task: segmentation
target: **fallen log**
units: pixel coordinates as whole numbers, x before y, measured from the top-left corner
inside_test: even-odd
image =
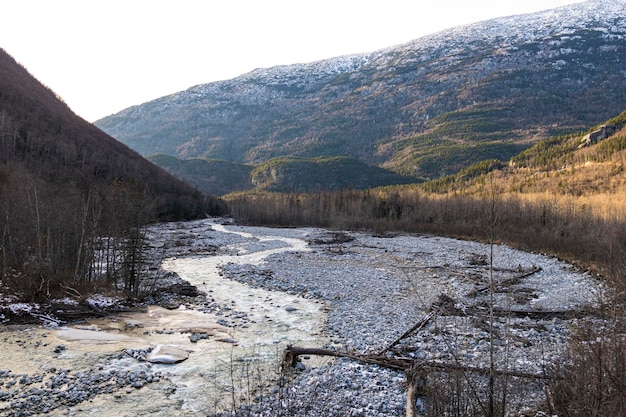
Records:
[[[420,330],[426,325],[435,314],[432,310],[427,314],[417,323],[411,328],[393,342],[386,348],[379,352],[378,356],[381,356],[392,349],[400,342],[411,334]]]
[[[456,363],[450,363],[418,360],[413,358],[399,357],[392,357],[377,355],[368,355],[336,351],[328,349],[316,348],[308,348],[288,346],[283,353],[283,366],[288,367],[292,367],[296,366],[299,356],[306,355],[310,355],[327,356],[352,359],[365,363],[378,365],[387,368],[407,372],[411,367],[416,366],[442,370],[450,370],[470,372],[487,375],[491,372],[489,368],[464,365]],[[509,376],[532,379],[553,380],[563,379],[556,375],[540,374],[510,370],[494,370],[494,374],[501,376]]]
[[[506,285],[511,285],[516,283],[522,279],[530,276],[543,270],[541,267],[536,267],[530,270],[523,273],[499,282],[495,283],[495,287],[498,287]],[[488,291],[490,288],[489,286],[485,286],[480,288],[475,289],[468,294],[470,296],[474,296],[479,293]],[[494,287],[494,292],[496,289]],[[493,270],[496,271],[496,269]]]
[[[454,271],[461,269],[473,269],[488,270],[489,268],[488,264],[484,265],[470,265],[466,266],[460,265],[451,266],[447,265],[423,265],[395,266],[395,268],[402,270],[419,270],[442,269],[446,269]],[[507,272],[511,273],[520,272],[522,271],[518,268],[505,268],[493,267],[491,271],[498,272]],[[523,278],[529,276],[542,270],[542,267],[535,267],[528,271],[521,274],[516,278]]]
[[[407,369],[406,361],[375,355],[362,355],[336,351],[328,349],[314,348],[305,348],[288,346],[283,353],[283,365],[293,367],[297,364],[299,356],[308,355],[327,356],[351,359],[366,363],[373,364],[392,369],[403,371]]]
[[[542,269],[541,267],[536,267],[520,275],[515,277],[514,279],[520,279],[525,278],[534,274],[543,270]]]
[[[416,360],[412,358],[400,358],[376,355],[364,355],[317,348],[305,348],[288,346],[283,353],[283,367],[295,367],[298,361],[298,357],[302,355],[315,355],[348,358],[369,364],[373,364],[396,370],[403,371],[407,380],[407,393],[405,411],[405,417],[415,417],[416,413],[415,406],[417,396],[423,393],[426,383],[426,368],[432,368],[445,371],[455,370],[465,372],[476,372],[489,376],[490,371],[497,375],[504,375],[535,379],[562,379],[561,377],[506,370],[498,370],[492,371],[488,368],[473,367],[457,364],[441,363]]]

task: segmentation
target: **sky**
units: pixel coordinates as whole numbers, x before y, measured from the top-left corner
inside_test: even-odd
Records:
[[[1,0],[0,47],[25,67],[32,75],[62,98],[76,114],[91,122],[130,107],[201,84],[233,78],[257,68],[308,62],[349,54],[368,52],[404,43],[447,28],[497,17],[528,13],[574,3],[582,0],[317,0],[40,0]]]

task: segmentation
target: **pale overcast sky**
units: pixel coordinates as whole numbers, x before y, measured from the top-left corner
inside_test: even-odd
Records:
[[[327,0],[305,1],[282,0],[0,0],[0,47],[28,69],[33,76],[56,92],[79,115],[91,122],[126,108],[203,83],[233,78],[256,68],[313,61],[347,54],[367,52],[403,43],[446,28],[496,17],[525,13],[581,2],[577,0],[389,0]]]

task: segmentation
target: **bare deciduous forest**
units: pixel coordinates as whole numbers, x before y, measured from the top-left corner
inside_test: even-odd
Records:
[[[137,271],[142,253],[142,240],[138,229],[147,222],[191,219],[208,214],[222,214],[224,205],[215,198],[206,197],[190,186],[174,178],[77,116],[49,90],[35,80],[4,51],[0,50],[0,280],[8,292],[24,300],[44,300],[54,296],[84,294],[106,290],[124,290],[127,295],[136,295],[138,283]]]

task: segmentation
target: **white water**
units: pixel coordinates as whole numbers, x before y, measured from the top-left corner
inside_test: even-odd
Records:
[[[163,261],[163,268],[176,273],[220,304],[231,306],[234,311],[247,313],[251,322],[237,328],[225,327],[217,324],[218,316],[182,307],[173,311],[154,306],[142,313],[124,313],[57,330],[36,329],[10,336],[13,342],[20,339],[43,340],[49,345],[44,349],[26,349],[18,355],[14,353],[0,354],[2,363],[12,361],[11,373],[41,372],[52,365],[77,370],[92,367],[100,362],[105,366],[123,368],[146,367],[168,373],[170,380],[149,384],[138,390],[130,389],[117,395],[106,394],[68,409],[58,408],[50,415],[181,416],[202,416],[251,401],[256,394],[256,386],[270,386],[277,373],[280,355],[287,344],[318,345],[325,341],[320,331],[324,322],[323,304],[284,293],[255,289],[220,276],[220,265],[230,263],[259,265],[270,255],[288,251],[307,251],[307,243],[300,239],[266,236],[256,237],[246,233],[238,233],[247,241],[228,249],[238,251],[238,255],[173,258]],[[173,344],[190,352],[186,361],[173,365],[140,363],[129,356],[103,362],[101,358],[126,349],[138,349],[160,344]],[[192,344],[189,337],[192,332],[206,332],[210,337]],[[50,347],[63,343],[68,348],[55,358]],[[212,225],[219,233],[230,233],[224,226]]]

